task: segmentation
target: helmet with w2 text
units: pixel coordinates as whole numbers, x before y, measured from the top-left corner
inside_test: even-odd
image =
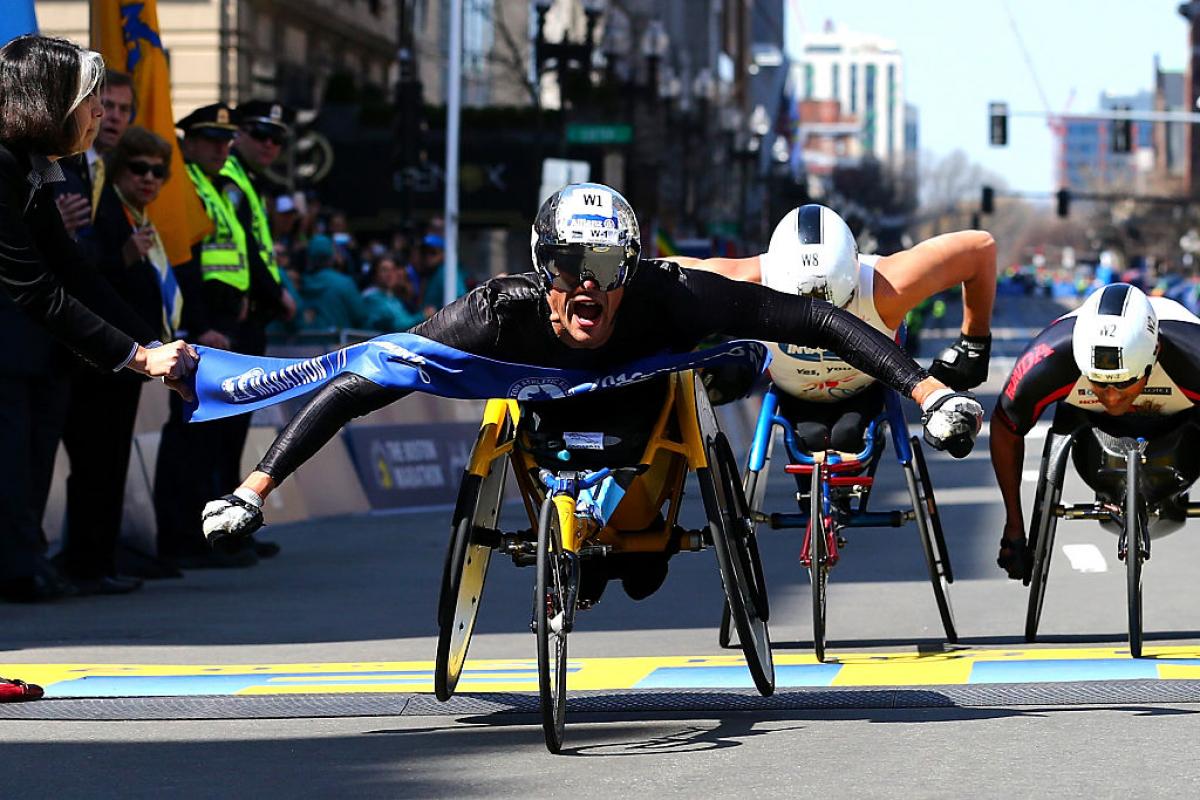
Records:
[[[784,216],[773,232],[766,257],[762,259],[762,283],[770,288],[790,294],[809,296],[827,301],[844,309],[853,299],[858,283],[858,249],[854,235],[841,217],[829,208],[816,204],[809,204],[794,209]]]
[[[1141,290],[1129,284],[1115,283],[1100,288],[1091,294],[1077,312],[1072,342],[1074,359],[1084,377],[1096,383],[1131,385],[1149,373],[1157,357],[1159,327],[1158,318],[1149,300]]]
[[[592,183],[569,184],[553,194],[544,202],[535,219],[531,235],[531,248],[534,267],[547,286],[570,291],[584,281],[592,279],[601,290],[610,291],[621,287],[631,278],[637,265],[641,249],[639,224],[631,206],[621,194],[608,186]]]

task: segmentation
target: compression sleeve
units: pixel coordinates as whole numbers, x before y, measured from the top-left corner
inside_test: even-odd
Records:
[[[715,333],[741,338],[749,338],[830,350],[852,366],[910,398],[916,385],[929,376],[927,372],[901,350],[894,341],[855,316],[828,303],[775,291],[757,284],[730,280],[711,272],[684,269],[682,284],[695,299],[684,312],[693,317],[680,323],[698,325],[700,335]]]

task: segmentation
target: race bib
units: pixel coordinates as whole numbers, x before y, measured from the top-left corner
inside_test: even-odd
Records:
[[[564,432],[564,443],[567,450],[604,450],[604,434],[599,432]]]

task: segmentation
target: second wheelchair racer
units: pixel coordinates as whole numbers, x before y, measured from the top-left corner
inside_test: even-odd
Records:
[[[1026,579],[1031,565],[1020,498],[1020,487],[1024,453],[1024,440],[1046,408],[1057,402],[1054,429],[1063,432],[1081,427],[1094,427],[1114,436],[1153,439],[1194,420],[1200,399],[1200,319],[1173,300],[1148,296],[1132,285],[1117,282],[1094,291],[1079,309],[1056,320],[1033,339],[1017,361],[1001,392],[990,425],[991,461],[1005,505],[1006,519],[997,563],[1013,579]],[[1083,469],[1079,474],[1092,488],[1099,489],[1094,469]],[[1192,440],[1200,446],[1200,433],[1193,428]],[[1196,459],[1179,459],[1180,469]],[[1184,476],[1190,484],[1197,477],[1196,473]]]
[[[963,288],[963,320],[960,338],[935,359],[929,372],[958,391],[973,388],[986,380],[990,353],[990,323],[996,289],[996,246],[990,234],[972,229],[938,236],[891,256],[860,255],[852,232],[840,216],[827,207],[811,203],[788,212],[774,230],[767,252],[753,259],[672,259],[694,268],[715,270],[727,276],[760,283],[782,292],[821,299],[841,308],[893,338],[908,312],[928,298],[961,284]],[[771,379],[779,391],[780,413],[794,424],[799,445],[808,452],[831,449],[847,452],[860,452],[866,427],[883,410],[883,394],[875,378],[829,348],[772,343]],[[741,394],[747,386],[723,390],[723,394]]]
[[[834,305],[662,261],[641,259],[640,233],[634,211],[617,191],[599,184],[573,184],[553,194],[542,206],[533,225],[531,245],[535,272],[491,279],[411,331],[463,351],[500,360],[544,366],[604,369],[661,352],[686,352],[711,335],[773,340],[839,351],[850,365],[874,376],[923,407],[927,439],[933,446],[961,453],[968,452],[982,423],[982,409],[971,396],[954,392],[906,356],[889,338]],[[206,535],[248,535],[262,525],[262,499],[320,448],[347,422],[398,400],[408,392],[384,388],[356,374],[342,373],[318,391],[281,433],[258,466],[235,493],[207,504],[203,524]],[[550,401],[558,415],[578,414],[579,430],[599,430],[649,403],[643,386],[637,384],[596,395]]]

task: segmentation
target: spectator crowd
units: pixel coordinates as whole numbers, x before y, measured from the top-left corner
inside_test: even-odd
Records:
[[[97,102],[98,129],[86,150],[40,163],[44,154],[10,137],[0,112],[0,156],[11,151],[16,164],[31,163],[23,223],[33,226],[32,213],[55,208],[54,230],[38,234],[58,242],[120,297],[121,314],[92,311],[146,349],[173,339],[251,354],[264,354],[272,337],[299,341],[322,334],[406,331],[454,298],[444,296],[444,231],[436,218],[394,235],[360,236],[344,213],[322,206],[319,191],[297,191],[272,171],[295,134],[293,110],[272,100],[250,100],[234,108],[219,103],[196,109],[176,123],[180,139],[173,143],[137,124],[139,99],[128,76],[108,69],[84,102]],[[0,600],[27,604],[70,596],[119,594],[138,590],[146,579],[179,577],[188,569],[247,567],[280,552],[275,543],[255,540],[236,552],[215,552],[205,544],[199,525],[203,501],[230,492],[237,485],[249,418],[191,425],[184,422],[183,399],[174,392],[160,441],[153,481],[157,552],[141,552],[121,542],[126,481],[145,376],[129,370],[101,370],[77,356],[0,292],[0,435],[5,451],[0,497]],[[203,205],[211,231],[191,249],[191,259],[172,261],[154,221],[153,205],[165,185],[188,181]],[[61,545],[52,548],[43,526],[59,442],[69,458]],[[20,202],[5,200],[0,227],[20,224]],[[172,169],[176,146],[183,151],[185,170]],[[466,291],[461,277],[455,296]]]

